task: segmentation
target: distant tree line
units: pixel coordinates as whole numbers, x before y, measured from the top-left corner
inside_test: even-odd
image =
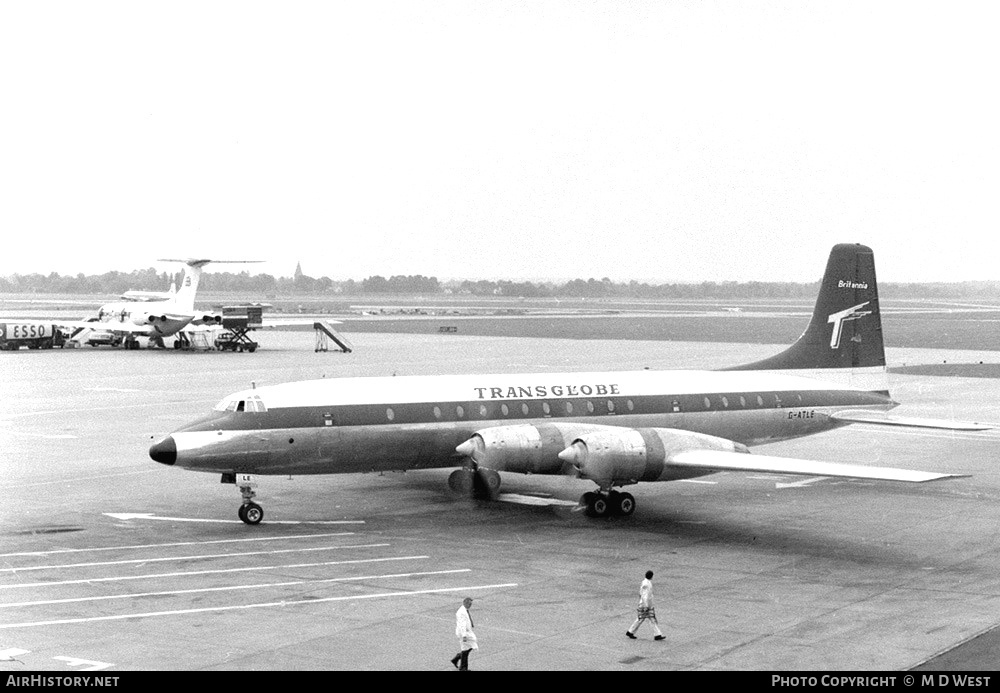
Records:
[[[202,275],[199,291],[243,294],[250,297],[263,296],[333,294],[356,295],[425,295],[448,294],[517,298],[656,299],[670,298],[757,299],[812,298],[818,290],[818,283],[746,282],[716,282],[651,284],[634,280],[626,283],[614,282],[608,278],[575,279],[565,282],[522,282],[502,280],[456,280],[441,282],[437,278],[420,275],[372,276],[362,280],[334,280],[328,277],[315,278],[299,273],[291,278],[260,274],[213,272]],[[150,268],[126,273],[114,271],[98,275],[18,274],[0,278],[0,293],[75,294],[97,294],[118,295],[128,290],[151,291],[167,291],[172,283],[180,285],[182,273],[166,273]],[[880,288],[883,295],[899,298],[1000,298],[1000,281],[972,281],[951,283],[883,283]]]

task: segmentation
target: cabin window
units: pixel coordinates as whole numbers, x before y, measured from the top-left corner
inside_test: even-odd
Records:
[[[594,414],[594,404],[590,401],[588,399],[586,407],[587,406],[588,413]]]
[[[572,402],[567,401],[566,403],[565,401],[565,410],[567,414],[572,414],[573,410],[573,406]]]
[[[757,401],[758,406],[762,406],[764,405],[764,401],[761,395],[757,395],[756,399]]]
[[[803,402],[803,398],[801,394],[797,394],[796,396],[797,398],[798,403],[800,406]]]
[[[774,396],[775,405],[778,409],[782,407],[782,402],[780,398],[776,393]]]
[[[741,395],[739,398],[740,404],[741,407],[746,408],[747,404],[745,397]]]
[[[630,399],[628,399],[626,403],[629,411],[633,411],[634,409],[634,402]]]
[[[391,407],[386,409],[386,414],[387,418],[389,421],[393,421],[395,416],[394,411]]]
[[[724,408],[728,408],[729,404],[728,398],[724,396],[721,399]]]
[[[615,405],[613,401],[608,399],[607,404],[607,409],[609,413],[614,413],[615,409]]]
[[[527,403],[522,403],[521,408],[523,415],[527,416],[529,412],[529,407]]]
[[[705,409],[710,409],[711,407],[711,403],[710,398],[706,396],[703,401]]]
[[[543,413],[546,415],[550,415],[551,411],[551,408],[548,402],[543,402],[542,405]]]
[[[440,407],[436,406],[433,409],[433,413],[436,419],[440,419],[442,415],[442,413]]]
[[[456,414],[458,418],[463,418],[464,416],[464,409],[461,405],[457,405],[459,406],[456,406]]]
[[[502,403],[501,407],[501,411],[504,417],[509,415],[509,409],[508,405]]]
[[[479,408],[479,412],[480,416],[484,418],[487,416],[488,410],[485,404],[480,404]]]

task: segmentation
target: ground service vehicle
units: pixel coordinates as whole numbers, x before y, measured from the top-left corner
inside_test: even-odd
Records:
[[[0,349],[11,350],[17,350],[23,346],[33,349],[50,349],[56,346],[62,348],[65,342],[65,337],[58,327],[52,324],[37,322],[0,322]]]

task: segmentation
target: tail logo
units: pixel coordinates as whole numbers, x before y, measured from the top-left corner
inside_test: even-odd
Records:
[[[863,303],[832,314],[828,318],[828,323],[833,323],[833,328],[830,345],[831,349],[835,349],[839,348],[843,323],[847,321],[858,319],[871,314],[872,310],[863,311],[859,310],[870,303],[866,301]]]

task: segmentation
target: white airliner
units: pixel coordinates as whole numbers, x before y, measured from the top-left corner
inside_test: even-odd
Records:
[[[138,337],[149,338],[151,345],[164,346],[164,338],[175,336],[174,346],[178,348],[189,343],[188,336],[194,332],[222,328],[225,316],[215,312],[196,309],[194,303],[204,266],[210,263],[223,264],[245,264],[259,262],[255,260],[163,259],[159,262],[179,262],[186,266],[180,290],[173,284],[168,292],[127,291],[120,297],[125,300],[103,304],[95,316],[86,320],[18,320],[19,324],[56,325],[69,332],[73,340],[84,343],[92,333],[112,333],[127,349],[139,348]],[[281,318],[254,325],[250,329],[273,329],[294,326],[313,326],[318,322],[314,319]],[[325,323],[329,326],[341,322],[327,319]],[[263,303],[253,305],[266,307]]]
[[[197,327],[217,326],[222,324],[222,315],[194,309],[194,301],[204,266],[210,262],[243,264],[256,261],[215,261],[207,259],[191,259],[183,260],[167,259],[160,262],[180,262],[186,265],[180,290],[172,286],[170,292],[129,291],[122,295],[123,300],[102,305],[95,319],[84,321],[48,321],[70,330],[96,330],[121,335],[127,348],[138,348],[137,337],[146,337],[161,345],[164,337],[177,336],[180,341],[180,332]],[[79,339],[81,335],[77,334],[74,338]]]
[[[249,525],[261,522],[263,509],[253,501],[254,474],[327,474],[458,466],[449,479],[450,487],[496,497],[502,472],[572,475],[595,482],[597,489],[580,498],[588,516],[629,515],[636,509],[634,496],[614,489],[639,482],[687,479],[724,471],[759,472],[920,482],[958,475],[749,454],[748,446],[801,437],[858,422],[958,430],[984,430],[990,425],[890,416],[886,412],[897,405],[888,392],[873,252],[860,244],[839,244],[832,249],[811,322],[800,338],[784,352],[765,360],[718,371],[575,372],[550,374],[502,374],[320,379],[244,390],[224,398],[210,414],[156,442],[148,451],[154,461],[191,470],[222,473],[224,482],[237,483],[244,498],[238,516]]]

